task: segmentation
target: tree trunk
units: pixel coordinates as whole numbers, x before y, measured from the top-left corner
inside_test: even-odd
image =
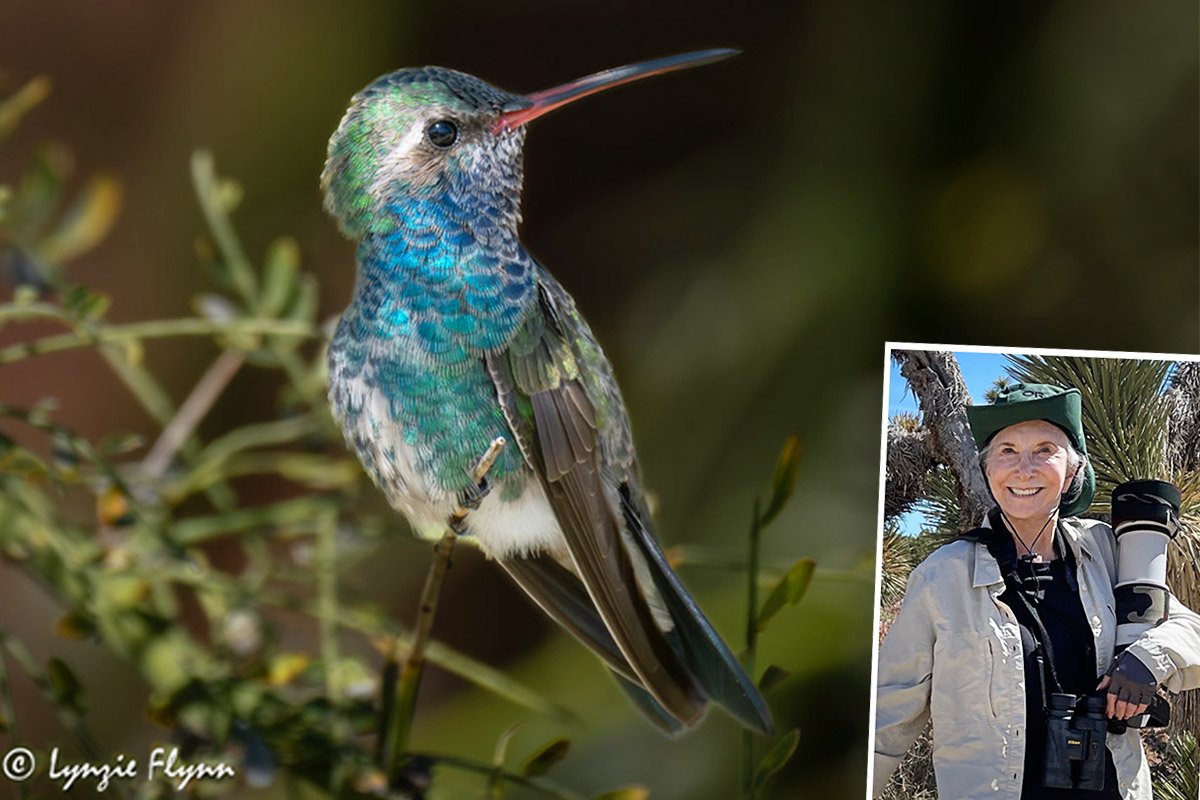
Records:
[[[928,432],[925,444],[932,459],[948,466],[956,477],[959,506],[959,531],[965,531],[978,526],[994,503],[978,463],[978,456],[967,421],[965,409],[972,401],[953,353],[938,351],[897,351],[892,354],[899,364],[901,373],[916,396],[923,416],[923,426]]]

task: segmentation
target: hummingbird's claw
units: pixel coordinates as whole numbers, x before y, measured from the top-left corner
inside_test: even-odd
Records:
[[[488,480],[485,476],[476,483],[471,485],[462,491],[460,495],[460,502],[463,507],[472,510],[477,510],[482,502],[491,491],[491,486]]]

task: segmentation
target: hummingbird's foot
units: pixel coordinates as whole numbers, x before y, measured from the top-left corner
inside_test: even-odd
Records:
[[[460,513],[463,509],[458,510],[460,511],[451,515],[448,521],[449,528],[456,537],[463,537],[470,534],[466,526],[466,513]]]
[[[477,510],[483,501],[491,491],[491,484],[485,476],[476,483],[469,486],[460,493],[460,503],[462,507],[471,510]]]

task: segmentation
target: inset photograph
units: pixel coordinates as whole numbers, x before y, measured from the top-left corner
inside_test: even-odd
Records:
[[[1192,609],[1200,608],[1200,362],[1189,356],[889,344],[881,452],[878,618],[868,796],[887,800],[1082,798],[1190,799],[1200,797],[1200,617]]]

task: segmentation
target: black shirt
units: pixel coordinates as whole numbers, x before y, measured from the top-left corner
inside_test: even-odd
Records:
[[[1046,743],[1046,730],[1041,675],[1036,657],[1038,630],[1028,606],[1015,594],[1022,590],[1037,613],[1050,640],[1055,670],[1063,692],[1080,696],[1094,692],[1100,678],[1097,674],[1094,638],[1081,602],[1073,553],[1062,542],[1063,532],[1061,525],[1055,533],[1055,548],[1060,557],[1050,562],[1033,563],[1018,560],[1016,545],[999,515],[992,512],[993,537],[988,545],[1005,575],[1005,589],[999,597],[1014,613],[1020,628],[1024,654],[1027,733],[1021,800],[1053,800],[1057,798],[1076,800],[1120,800],[1112,754],[1105,748],[1105,784],[1102,792],[1045,788],[1041,784]],[[1046,694],[1057,691],[1048,663],[1045,668]],[[1042,591],[1039,599],[1035,586]],[[1012,573],[1013,564],[1016,568],[1016,577]]]

